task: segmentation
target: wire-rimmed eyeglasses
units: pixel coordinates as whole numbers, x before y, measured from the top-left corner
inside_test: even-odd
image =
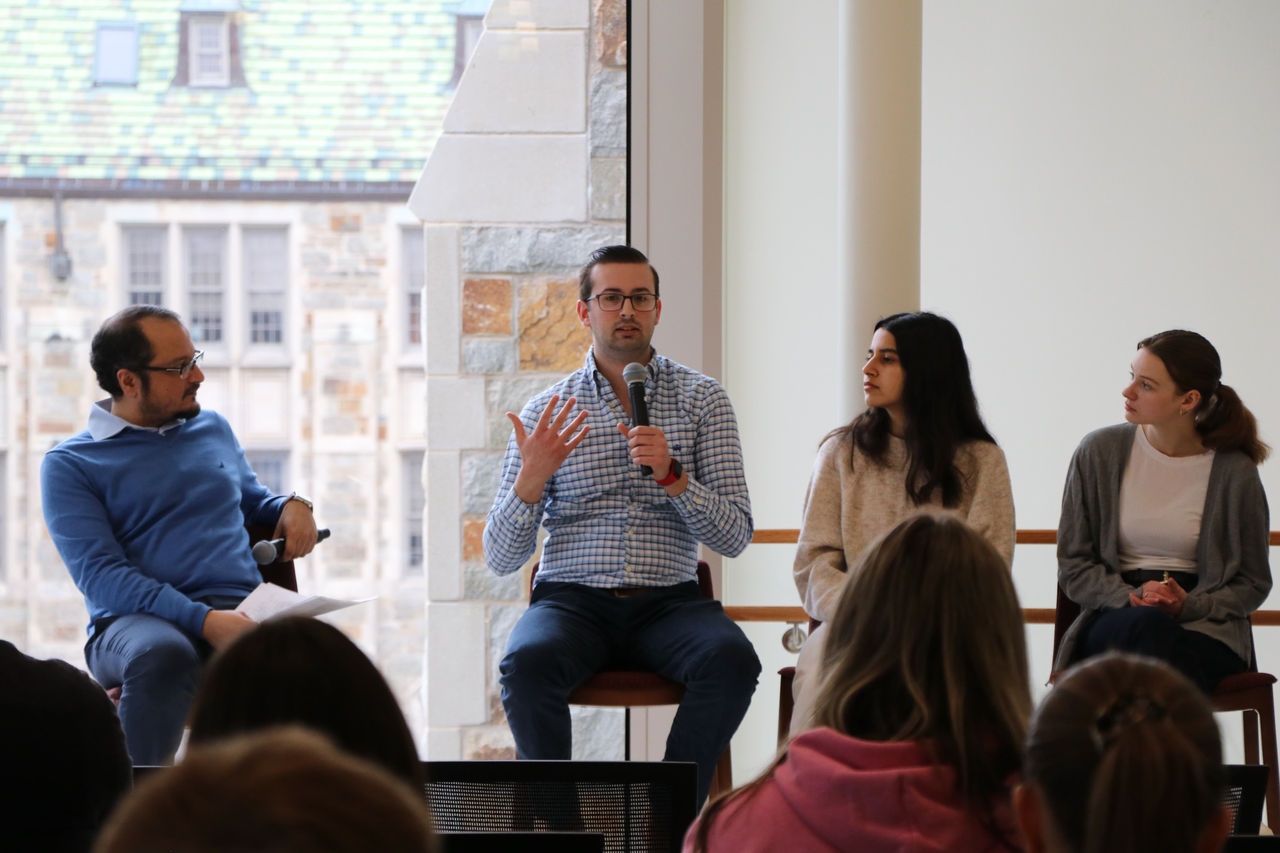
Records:
[[[143,370],[168,373],[177,375],[181,379],[185,380],[190,376],[191,372],[203,358],[205,354],[204,351],[196,351],[190,360],[179,366],[143,366],[137,369]]]

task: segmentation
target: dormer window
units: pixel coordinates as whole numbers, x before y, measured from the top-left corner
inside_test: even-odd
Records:
[[[219,88],[246,86],[241,60],[237,19],[241,12],[239,0],[184,0],[179,9],[178,60],[173,80],[173,86]]]
[[[188,85],[193,86],[208,86],[225,87],[230,84],[230,25],[226,15],[191,15],[188,20]]]

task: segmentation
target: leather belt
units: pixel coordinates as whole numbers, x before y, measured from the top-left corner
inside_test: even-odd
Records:
[[[660,587],[617,587],[604,590],[611,595],[618,598],[627,598],[642,595],[654,591]]]

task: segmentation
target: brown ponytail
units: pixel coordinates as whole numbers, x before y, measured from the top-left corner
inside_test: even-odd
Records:
[[[1089,659],[1058,682],[1032,717],[1024,767],[1025,782],[1038,790],[1053,824],[1071,849],[1089,853],[1112,851],[1160,851],[1164,853],[1192,853],[1220,810],[1225,782],[1218,731],[1208,701],[1195,685],[1167,665],[1147,658],[1112,653]]]
[[[1168,330],[1138,342],[1138,349],[1146,349],[1162,361],[1180,392],[1199,391],[1200,399],[1195,410],[1196,430],[1206,448],[1217,450],[1240,450],[1258,465],[1269,456],[1270,448],[1259,439],[1256,420],[1232,388],[1221,382],[1221,363],[1217,351],[1207,339],[1197,333],[1183,330]]]

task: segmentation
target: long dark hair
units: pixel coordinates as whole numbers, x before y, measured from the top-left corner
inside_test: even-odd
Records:
[[[881,319],[874,327],[892,333],[904,375],[903,402],[906,413],[904,439],[909,459],[905,487],[916,506],[929,502],[936,490],[941,492],[943,506],[957,507],[963,497],[963,477],[954,460],[961,445],[971,441],[995,442],[982,420],[972,385],[968,361],[958,329],[948,319],[929,312],[895,314]],[[858,448],[875,462],[884,464],[889,444],[891,421],[887,409],[871,407],[856,417],[850,424],[834,431],[827,438],[848,433],[852,436],[851,456]]]
[[[378,764],[420,791],[423,773],[414,740],[393,692],[375,665],[346,635],[333,626],[312,618],[290,617],[264,622],[215,656],[207,667],[193,702],[190,720],[190,744],[195,745],[282,724],[301,724],[328,735],[343,750]]]
[[[1161,360],[1181,394],[1195,389],[1201,396],[1195,410],[1195,429],[1205,447],[1217,450],[1238,450],[1246,454],[1256,465],[1268,458],[1270,448],[1258,438],[1256,419],[1243,403],[1235,390],[1221,381],[1222,370],[1219,354],[1210,342],[1200,334],[1184,330],[1169,330],[1146,338],[1138,343],[1138,349],[1146,349]]]
[[[1025,782],[1037,791],[1053,825],[1073,850],[1091,853],[1116,850],[1191,853],[1221,804],[1225,781],[1218,730],[1209,703],[1201,690],[1174,669],[1154,659],[1110,653],[1087,660],[1061,678],[1032,716],[1024,766]]]
[[[868,549],[849,573],[827,633],[813,722],[854,738],[879,742],[915,742],[930,749],[936,762],[955,771],[956,785],[975,818],[1011,849],[1016,849],[1008,828],[998,825],[992,804],[1008,797],[1011,777],[1019,769],[1031,702],[1022,612],[1006,562],[982,536],[950,515],[921,512],[902,521]],[[716,817],[728,802],[752,796],[785,757],[786,748],[755,781],[710,803],[701,817],[693,849],[704,851]]]

